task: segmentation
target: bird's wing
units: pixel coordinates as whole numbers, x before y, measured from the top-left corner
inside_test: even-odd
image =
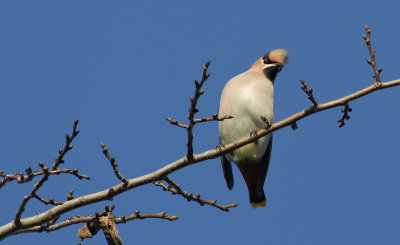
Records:
[[[261,166],[259,174],[259,179],[257,185],[257,192],[260,196],[261,195],[263,191],[263,187],[267,174],[269,166],[270,159],[272,148],[272,139],[273,141],[272,133],[269,141],[267,149],[261,161]]]
[[[232,189],[234,184],[234,180],[232,170],[232,166],[231,162],[230,162],[226,159],[225,155],[221,155],[221,159],[222,167],[225,179],[227,185],[230,190]]]

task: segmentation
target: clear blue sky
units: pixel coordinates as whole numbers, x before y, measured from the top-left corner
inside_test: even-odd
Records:
[[[383,68],[382,81],[399,79],[400,35],[398,29],[398,4],[393,1],[288,1],[159,1],[1,1],[0,6],[0,105],[1,110],[0,169],[8,173],[19,172],[30,166],[37,170],[39,160],[51,165],[64,141],[65,133],[70,132],[72,122],[78,118],[81,133],[74,142],[74,149],[67,155],[64,167],[78,170],[93,177],[91,181],[79,180],[71,176],[53,176],[39,192],[41,196],[63,201],[71,188],[75,189],[75,197],[95,192],[119,183],[103,154],[99,143],[104,142],[118,162],[120,171],[129,179],[153,171],[183,156],[186,149],[186,131],[170,125],[165,118],[170,116],[179,121],[185,121],[194,87],[193,81],[201,78],[201,65],[209,59],[211,77],[204,87],[206,91],[199,101],[199,118],[217,113],[220,94],[225,83],[232,77],[246,70],[258,58],[271,49],[286,48],[291,56],[290,62],[279,75],[275,84],[276,99],[275,118],[280,120],[310,105],[300,86],[299,79],[305,79],[313,89],[317,101],[324,102],[340,97],[367,86],[373,82],[372,70],[365,62],[369,55],[362,38],[364,23],[372,28],[372,41],[378,64]],[[351,119],[339,130],[337,121],[341,117],[340,107],[299,121],[297,131],[286,128],[275,133],[270,169],[264,188],[269,202],[266,208],[253,210],[248,201],[247,189],[238,171],[234,168],[235,188],[230,192],[225,185],[219,159],[203,162],[174,173],[171,177],[187,191],[201,194],[206,199],[217,199],[220,204],[239,203],[238,207],[228,213],[191,203],[151,185],[145,186],[116,197],[113,202],[105,202],[77,210],[63,216],[61,220],[76,214],[87,215],[102,210],[106,204],[116,204],[116,216],[128,215],[137,209],[144,213],[167,212],[181,217],[178,221],[140,220],[117,226],[125,244],[205,244],[399,244],[400,213],[399,114],[398,109],[400,88],[396,87],[369,95],[351,104]],[[76,234],[80,224],[48,234],[23,234],[6,239],[3,244],[21,244],[34,241],[43,244],[78,244]],[[33,183],[23,184],[10,183],[0,190],[2,213],[0,217],[1,225],[11,221],[23,197],[31,190]],[[217,124],[213,122],[196,126],[195,132],[195,152],[199,153],[215,147],[218,143]],[[24,218],[50,208],[33,200],[28,205]],[[100,234],[85,244],[105,244],[104,236]]]

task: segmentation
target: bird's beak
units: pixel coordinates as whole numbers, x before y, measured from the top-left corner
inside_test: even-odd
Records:
[[[284,65],[284,64],[277,63],[273,64],[276,66],[278,73],[283,69]]]

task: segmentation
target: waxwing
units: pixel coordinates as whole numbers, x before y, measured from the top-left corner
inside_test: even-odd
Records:
[[[274,90],[273,85],[275,78],[289,58],[287,51],[283,49],[277,49],[269,52],[259,59],[245,72],[240,74],[228,81],[223,90],[220,101],[219,116],[230,115],[234,118],[219,122],[219,139],[221,146],[223,146],[241,138],[248,136],[258,130],[268,126],[260,117],[266,118],[272,124],[274,120]],[[234,184],[231,162],[235,163],[239,169],[246,183],[249,192],[250,202],[253,208],[262,207],[266,207],[266,199],[263,188],[267,173],[271,154],[272,144],[272,134],[268,134],[255,142],[244,146],[228,154],[221,156],[222,167],[226,183],[229,189],[232,189]]]

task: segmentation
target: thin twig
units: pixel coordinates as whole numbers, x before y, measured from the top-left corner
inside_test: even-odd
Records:
[[[64,149],[59,148],[59,154],[55,160],[55,161],[53,164],[52,170],[56,170],[60,164],[64,163],[63,157],[64,157],[67,152],[73,148],[73,147],[71,144],[74,138],[79,134],[79,130],[77,130],[78,120],[77,120],[72,124],[73,128],[72,136],[71,136],[68,134],[67,133],[65,137],[66,139],[66,143],[64,147]]]
[[[214,114],[210,117],[205,117],[198,119],[194,119],[194,123],[199,123],[211,121],[222,121],[228,119],[232,119],[233,117],[234,116],[227,115],[220,117],[219,116],[217,112],[216,114]]]
[[[22,202],[19,208],[16,213],[13,223],[17,226],[21,226],[21,221],[20,221],[22,213],[25,211],[25,208],[27,204],[36,194],[36,193],[41,186],[48,180],[49,176],[50,176],[48,167],[46,166],[41,162],[39,162],[39,166],[41,167],[44,174],[44,175],[34,186],[30,194],[29,195],[24,197]],[[60,148],[58,156],[53,164],[52,172],[53,171],[55,171],[61,163],[65,163],[64,162],[63,158],[65,155],[72,147],[71,143],[74,138],[78,135],[79,131],[76,130],[77,124],[78,124],[78,120],[77,120],[71,125],[73,126],[73,130],[72,137],[67,134],[66,135],[66,143],[63,150]]]
[[[0,188],[2,187],[8,182],[15,180],[18,182],[16,183],[22,184],[31,181],[34,177],[38,176],[43,175],[45,174],[43,170],[41,171],[35,170],[33,173],[30,167],[26,170],[27,174],[28,175],[24,175],[21,171],[21,173],[11,174],[4,174],[4,172],[0,171],[0,177],[4,177],[3,178],[0,182]],[[78,169],[59,169],[55,170],[48,170],[47,174],[52,175],[58,175],[63,173],[66,174],[70,174],[75,176],[80,179],[85,179],[90,180],[90,177],[87,175],[78,173]]]
[[[0,171],[0,177],[4,178],[0,181],[0,188],[1,188],[8,182],[10,182],[14,180],[17,180],[18,183],[24,183],[30,181],[34,178],[35,175],[33,174],[37,173],[37,170],[34,171],[36,172],[32,172],[32,170],[29,166],[29,168],[25,170],[27,174],[28,175],[24,175],[21,171],[21,173],[10,174],[6,174],[2,171]],[[42,173],[43,175],[43,170]]]
[[[40,226],[44,229],[50,226],[55,224],[58,220],[61,217],[59,216],[55,217],[55,218],[51,220],[47,223],[45,223],[47,224]],[[74,198],[73,195],[74,191],[73,189],[68,193],[67,197],[67,201],[72,200]]]
[[[125,184],[129,183],[128,182],[125,177],[122,176],[118,170],[118,165],[115,161],[115,158],[110,156],[108,149],[106,145],[102,143],[100,143],[103,150],[103,153],[110,162],[111,165],[113,169],[115,174],[119,180],[120,180]]]
[[[36,193],[32,196],[41,202],[47,205],[49,204],[57,206],[55,205],[61,205],[64,203],[62,202],[55,202],[53,198],[51,198],[48,200],[46,200],[41,197],[39,197]]]
[[[62,202],[57,202],[53,200],[55,199],[51,198],[48,200],[46,200],[39,196],[35,193],[34,195],[34,199],[35,198],[41,202],[47,205],[49,204],[57,206],[55,205],[61,205],[64,203]],[[67,197],[67,201],[71,200],[75,197],[72,196],[74,191],[73,189],[68,193]]]
[[[185,191],[180,188],[181,187],[169,178],[165,176],[164,180],[168,183],[168,186],[163,183],[162,181],[158,181],[154,182],[154,185],[162,187],[164,191],[170,191],[173,195],[177,194],[182,196],[183,197],[188,201],[194,201],[200,204],[201,206],[208,205],[218,208],[223,211],[229,212],[229,208],[232,208],[237,206],[237,204],[232,204],[224,206],[218,205],[216,204],[217,200],[206,200],[200,199],[200,194],[194,195]]]
[[[32,227],[15,233],[16,234],[22,233],[37,232],[37,233],[44,232],[50,232],[54,231],[73,225],[83,223],[88,223],[92,222],[97,218],[102,217],[113,211],[114,206],[107,210],[106,212],[106,208],[102,213],[96,213],[96,215],[90,215],[86,217],[78,215],[73,217],[70,217],[63,221],[56,224],[37,226]],[[125,223],[132,220],[141,219],[147,219],[151,218],[158,219],[163,219],[171,221],[177,220],[180,216],[168,216],[164,210],[164,212],[160,212],[153,214],[141,214],[137,209],[134,213],[128,216],[121,216],[120,218],[116,218],[115,222],[116,224]]]
[[[24,197],[22,202],[19,208],[16,213],[16,215],[14,221],[15,225],[19,226],[21,224],[20,219],[22,214],[25,210],[25,207],[28,202],[31,198],[33,198],[37,191],[47,180],[49,176],[46,172],[48,171],[48,167],[43,165],[41,162],[39,163],[43,170],[45,174],[34,186],[30,194],[29,195]]]
[[[168,121],[173,125],[175,125],[182,128],[188,129],[189,125],[183,124],[185,123],[179,122],[177,121],[172,119],[172,118],[169,117],[165,119]]]
[[[187,130],[188,137],[187,144],[187,152],[186,156],[187,160],[189,163],[193,162],[193,140],[194,136],[192,131],[195,124],[194,116],[198,111],[197,107],[196,109],[198,99],[204,92],[205,91],[201,89],[205,81],[209,78],[210,74],[207,74],[207,71],[210,64],[210,60],[203,65],[203,73],[201,81],[199,83],[196,79],[195,84],[195,92],[194,96],[190,98],[191,102],[191,106],[189,109],[188,120],[189,118],[189,124]]]
[[[74,191],[74,189],[73,189],[68,193],[67,197],[67,201],[74,199],[73,195]]]
[[[51,170],[47,169],[46,174],[51,175],[57,175],[63,173],[71,174],[75,176],[80,179],[84,178],[86,179],[90,179],[90,177],[86,175],[79,174],[77,169],[72,170],[70,169],[58,169],[58,166],[64,162],[63,158],[68,151],[72,149],[72,145],[70,145],[73,139],[78,135],[79,131],[76,130],[77,125],[79,120],[76,120],[73,124],[73,130],[72,137],[68,134],[66,134],[66,143],[63,149],[59,148],[59,154],[56,159]],[[0,175],[3,179],[0,182],[0,188],[4,186],[8,182],[15,180],[20,184],[25,183],[31,181],[34,177],[45,174],[45,171],[39,171],[37,170],[33,171],[30,167],[24,171],[28,175],[24,175],[21,171],[21,173],[11,174],[6,174],[2,171],[0,171]]]
[[[313,104],[313,108],[317,108],[318,106],[318,104],[314,98],[313,93],[313,92],[312,88],[308,88],[307,85],[307,84],[304,80],[300,80],[300,82],[301,82],[303,86],[301,87],[302,91],[303,91],[307,94],[308,98]]]
[[[195,79],[195,92],[194,96],[190,98],[191,104],[188,116],[189,124],[185,124],[181,122],[176,121],[169,117],[165,119],[173,125],[186,129],[188,137],[187,144],[187,151],[186,155],[187,163],[190,164],[193,160],[193,128],[197,122],[198,123],[212,121],[221,121],[233,118],[233,117],[229,115],[225,115],[221,117],[218,117],[218,114],[214,114],[210,117],[205,117],[198,119],[194,118],[194,116],[199,110],[196,108],[199,97],[205,92],[201,89],[205,81],[209,78],[210,74],[207,74],[207,71],[210,64],[210,60],[203,65],[203,73],[201,81],[199,82]]]
[[[193,120],[194,124],[199,123],[213,121],[222,121],[228,119],[232,119],[233,117],[229,115],[227,115],[220,117],[219,118],[218,113],[217,113],[215,114],[214,114],[210,117],[205,117]],[[183,128],[188,129],[189,127],[189,125],[177,121],[172,119],[172,118],[169,117],[165,119],[170,122],[173,125]]]
[[[373,77],[378,85],[381,84],[380,75],[381,71],[382,73],[382,68],[378,68],[376,63],[375,56],[375,50],[372,49],[370,39],[370,34],[371,32],[368,26],[366,24],[364,27],[366,31],[366,35],[367,36],[363,35],[363,39],[364,39],[369,51],[371,59],[369,59],[368,58],[367,63],[370,64],[373,69],[374,73]]]
[[[350,119],[350,115],[349,117],[348,112],[351,112],[352,110],[349,106],[347,102],[344,106],[345,107],[341,110],[343,113],[342,117],[337,121],[340,123],[339,126],[340,128],[344,126],[345,124],[345,120],[349,120]]]
[[[178,216],[167,216],[165,211],[154,214],[140,214],[140,213],[137,209],[134,213],[128,216],[127,217],[123,216],[117,219],[116,218],[116,223],[126,223],[126,222],[131,220],[138,219],[154,218],[165,219],[171,221],[177,220],[180,217]]]

